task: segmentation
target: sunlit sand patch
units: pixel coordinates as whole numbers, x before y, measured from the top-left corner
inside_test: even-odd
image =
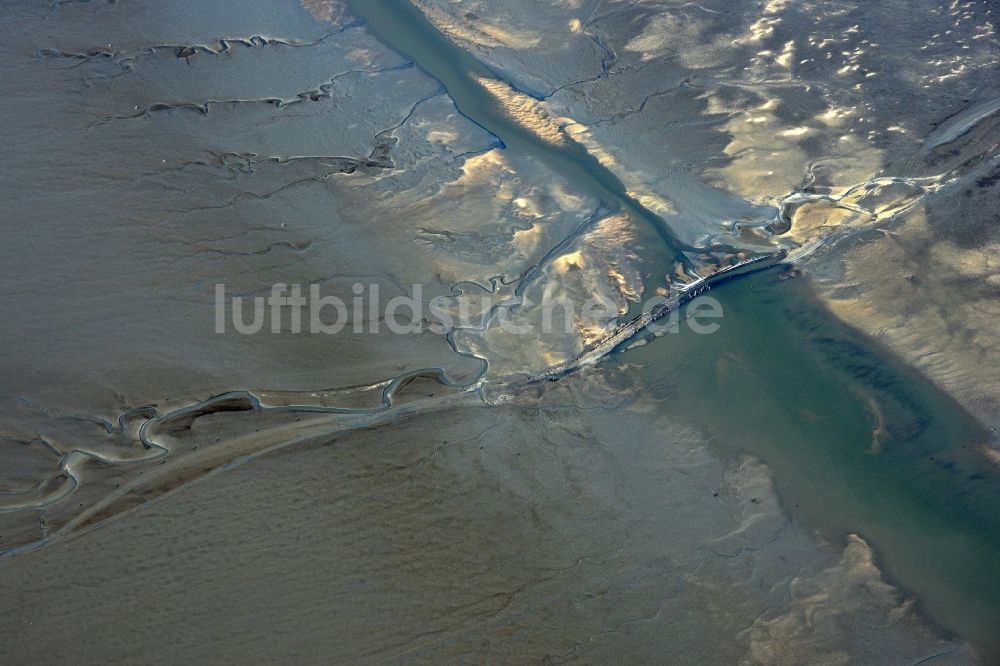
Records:
[[[542,235],[542,228],[540,225],[532,224],[527,229],[519,229],[514,232],[514,238],[513,242],[518,252],[525,256],[536,252],[541,249]]]
[[[561,145],[566,143],[567,139],[562,130],[562,126],[571,121],[555,116],[549,111],[544,103],[530,96],[515,90],[508,84],[498,80],[479,76],[478,81],[500,104],[507,114],[521,125],[534,133],[539,139],[555,145]]]
[[[373,50],[359,47],[346,51],[345,56],[350,59],[359,63],[368,64],[376,61],[378,55]]]
[[[773,98],[736,116],[723,126],[732,138],[724,152],[734,158],[722,168],[706,170],[711,182],[717,187],[735,192],[751,200],[764,203],[772,202],[797,188],[810,160],[799,144],[811,131],[808,127],[789,128],[774,114],[780,104],[779,99]],[[713,99],[712,111],[721,110],[721,103]],[[731,113],[738,109],[726,109]]]
[[[318,20],[331,20],[333,14],[334,6],[333,0],[300,0],[302,6],[308,11]]]
[[[445,146],[449,145],[459,137],[456,132],[452,130],[444,130],[432,129],[427,132],[427,142]]]
[[[782,214],[791,225],[784,235],[802,244],[826,237],[844,226],[851,226],[857,228],[872,227],[882,222],[886,222],[919,204],[923,197],[936,186],[932,178],[922,184],[905,179],[875,178],[849,188],[841,194],[814,194],[806,192],[798,192],[786,198],[781,205]],[[843,188],[828,188],[832,190]]]
[[[415,232],[417,242],[427,247],[436,270],[443,279],[450,282],[472,279],[488,282],[491,277],[504,276],[514,279],[558,241],[559,236],[588,216],[590,203],[585,198],[569,192],[561,181],[541,165],[526,161],[515,167],[506,151],[494,149],[464,159],[458,178],[441,184],[433,195],[414,200],[409,196],[397,198],[395,214],[401,214]]]
[[[466,158],[461,167],[463,175],[457,182],[458,185],[466,186],[486,184],[499,184],[502,174],[513,174],[514,170],[503,152],[498,149],[492,149],[484,153]],[[505,194],[498,190],[497,196],[507,198]]]
[[[671,214],[675,214],[677,211],[674,205],[666,198],[650,190],[640,191],[630,190],[628,194],[637,201],[645,208],[661,216]]]
[[[922,370],[933,380],[989,421],[997,422],[1000,411],[1000,381],[995,370],[1000,366],[1000,301],[983,294],[975,285],[1000,273],[1000,248],[996,244],[974,249],[961,249],[949,241],[934,241],[924,208],[915,208],[906,215],[903,224],[891,232],[852,249],[846,257],[847,270],[843,279],[825,285],[827,303],[837,316],[883,341],[895,351]],[[840,285],[854,285],[847,293],[839,291]]]
[[[833,104],[811,122],[790,126],[777,115],[782,104],[777,97],[742,112],[728,107],[714,94],[709,98],[711,111],[728,113],[734,117],[723,126],[732,138],[724,152],[732,158],[724,167],[707,169],[705,173],[714,186],[737,193],[750,200],[780,206],[790,216],[791,228],[784,236],[801,243],[827,236],[843,224],[867,223],[893,215],[912,203],[912,197],[921,194],[921,189],[888,180],[859,188],[857,183],[865,183],[882,166],[882,153],[863,138],[843,131],[840,127],[853,111]],[[803,146],[804,142],[823,139],[829,151],[821,160],[814,160]],[[815,197],[798,192],[805,185],[823,196]],[[789,205],[800,197],[804,203]]]
[[[619,174],[623,167],[609,148],[601,144],[590,127],[576,121],[570,121],[562,127],[562,131],[568,136],[585,147],[589,153],[595,157],[601,165]]]
[[[930,251],[933,260],[951,268],[965,277],[974,278],[990,278],[1000,275],[1000,243],[988,244],[980,248],[968,249],[960,248],[949,240],[944,240],[932,246]]]
[[[605,268],[606,273],[617,289],[618,297],[627,302],[635,302],[641,298],[643,289],[640,268],[640,256],[621,247],[635,239],[634,223],[627,215],[614,215],[601,220],[593,230],[584,236],[583,242],[593,251],[603,253],[605,260],[602,264]]]
[[[681,7],[664,8],[664,12],[653,16],[644,26],[642,32],[630,39],[624,46],[624,50],[638,54],[640,62],[649,62],[665,56],[672,56],[685,65],[694,68],[707,68],[724,65],[730,57],[728,38],[723,34],[711,34],[718,19],[711,13],[698,9],[692,3]]]
[[[768,0],[763,6],[761,16],[749,28],[746,34],[733,40],[734,45],[741,45],[759,43],[773,36],[777,25],[781,23],[781,19],[778,15],[784,10],[787,4],[787,0]]]
[[[301,5],[318,21],[329,21],[337,24],[346,16],[346,9],[340,0],[300,0]]]
[[[542,38],[536,34],[523,34],[517,35],[508,30],[480,21],[474,24],[479,31],[495,41],[496,43],[509,48],[516,48],[525,49],[537,46]]]
[[[791,228],[785,235],[794,239],[801,244],[811,240],[825,237],[831,234],[844,224],[867,222],[870,218],[856,211],[844,208],[828,201],[819,201],[804,204],[796,208],[794,213],[791,217]]]
[[[782,67],[786,69],[790,69],[795,55],[795,44],[794,40],[790,40],[786,42],[780,55],[775,58],[775,62]]]
[[[504,319],[521,332],[513,335],[497,318],[482,332],[463,334],[457,338],[463,347],[490,360],[490,377],[495,378],[522,372],[537,372],[565,362],[580,353],[587,345],[604,338],[616,324],[618,316],[626,312],[629,303],[639,300],[643,294],[641,260],[633,245],[636,237],[633,220],[625,215],[612,215],[599,220],[592,229],[583,233],[570,247],[541,267],[541,273],[525,293],[522,301],[513,300],[508,293],[497,296],[506,299]],[[588,299],[600,299],[600,306],[585,314],[583,310]]]
[[[580,211],[585,209],[588,204],[588,200],[586,196],[573,191],[564,183],[557,181],[553,181],[547,193],[557,205],[561,208],[568,211]]]
[[[436,3],[425,0],[417,0],[416,4],[432,23],[440,30],[453,39],[472,45],[493,48],[529,49],[535,47],[541,42],[542,38],[538,32],[522,25],[512,26],[515,17],[507,16],[508,24],[503,27],[488,22],[468,11],[460,18]]]
[[[656,15],[644,28],[643,31],[625,44],[624,48],[629,51],[639,53],[642,61],[648,61],[674,50],[670,46],[678,41],[689,42],[696,42],[702,31],[702,27],[695,22],[686,22],[685,17],[669,13]]]
[[[668,198],[649,185],[650,175],[631,171],[616,157],[611,146],[607,146],[601,142],[590,127],[578,122],[571,122],[562,128],[564,133],[580,144],[604,166],[615,173],[628,187],[628,194],[645,208],[661,216],[674,214],[678,211]]]
[[[520,219],[529,221],[541,218],[545,215],[541,210],[539,202],[536,196],[530,195],[523,195],[515,198],[511,201],[512,205],[511,212]],[[518,232],[527,231],[519,228]]]
[[[839,560],[814,576],[793,578],[789,586],[790,609],[777,612],[765,612],[743,634],[748,641],[748,652],[742,663],[788,664],[813,662],[822,654],[822,663],[837,664],[851,662],[850,650],[844,642],[843,623],[850,616],[869,615],[877,619],[885,637],[897,634],[901,637],[919,625],[913,598],[905,598],[898,590],[883,580],[880,570],[876,566],[872,550],[862,538],[852,533]]]
[[[852,107],[845,107],[831,104],[824,113],[818,115],[817,119],[825,124],[829,127],[842,127],[847,119],[855,114],[856,109]]]

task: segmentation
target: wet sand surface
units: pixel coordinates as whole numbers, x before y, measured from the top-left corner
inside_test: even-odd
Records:
[[[1000,510],[996,312],[997,20],[990,3],[760,4],[400,2],[14,2],[0,4],[6,99],[0,132],[11,158],[0,163],[5,198],[0,383],[0,655],[5,661],[302,660],[315,661],[668,661],[672,663],[995,663],[1000,612]],[[478,302],[478,316],[447,331],[393,334],[375,314],[337,335],[304,334],[282,319],[273,334],[216,333],[216,284],[243,298],[266,297],[275,283],[315,285],[348,301],[356,284],[458,310]],[[716,333],[643,329],[642,304],[658,293],[687,318],[690,298],[708,287],[726,312]],[[578,301],[596,293],[612,305],[611,317],[546,331],[541,301],[554,295]]]

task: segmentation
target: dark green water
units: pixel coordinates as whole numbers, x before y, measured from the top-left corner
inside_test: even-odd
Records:
[[[910,369],[824,311],[803,280],[781,281],[775,271],[737,280],[711,293],[722,301],[726,311],[721,331],[700,336],[687,329],[624,356],[629,363],[643,362],[643,389],[669,392],[672,404],[702,424],[728,452],[753,452],[770,466],[780,496],[790,514],[836,539],[850,532],[861,534],[876,550],[881,568],[892,581],[917,594],[930,618],[983,650],[991,660],[1000,660],[1000,478],[979,450],[989,435],[961,408]],[[375,35],[443,84],[461,112],[499,137],[510,151],[536,157],[582,190],[647,222],[651,251],[664,252],[662,274],[671,271],[670,261],[683,261],[683,247],[658,217],[629,198],[621,182],[580,146],[547,144],[504,114],[495,101],[474,79],[497,76],[445,38],[408,2],[349,0],[348,4]]]
[[[716,334],[696,335],[685,326],[650,345],[629,351],[613,362],[643,363],[642,388],[672,396],[670,402],[709,431],[714,442],[730,453],[751,452],[769,465],[785,509],[797,520],[837,540],[847,533],[859,533],[876,551],[879,566],[891,581],[916,594],[929,617],[987,653],[990,664],[1000,660],[1000,476],[981,451],[989,434],[955,402],[861,334],[838,322],[815,301],[806,280],[780,280],[778,269],[729,282],[710,293],[723,304],[725,315]]]

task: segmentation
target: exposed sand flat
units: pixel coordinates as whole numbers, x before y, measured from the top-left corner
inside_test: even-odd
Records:
[[[515,661],[723,663],[991,663],[999,653],[1000,581],[993,570],[1000,539],[995,436],[998,418],[996,231],[998,50],[993,10],[973,3],[693,3],[328,0],[172,1],[20,0],[1,9],[4,160],[0,164],[5,207],[0,368],[0,595],[0,661]],[[291,300],[315,293],[342,302],[300,312]],[[703,307],[714,313],[712,334],[695,323]]]
[[[655,403],[638,400],[612,414],[600,406],[567,422],[563,411],[597,398],[563,393],[534,406],[473,409],[418,417],[333,442],[322,439],[205,479],[181,494],[36,556],[4,563],[2,622],[19,636],[2,647],[7,659],[157,659],[395,661],[485,660],[500,654],[511,660],[657,660],[666,655],[678,663],[731,662],[792,663],[806,653],[817,659],[841,659],[850,649],[842,640],[878,641],[881,653],[912,661],[941,652],[964,653],[923,629],[904,598],[880,580],[865,543],[853,537],[847,547],[816,544],[781,514],[764,467],[752,459],[723,466],[694,434],[659,414]],[[707,627],[726,640],[703,641]],[[43,579],[53,594],[33,594]]]

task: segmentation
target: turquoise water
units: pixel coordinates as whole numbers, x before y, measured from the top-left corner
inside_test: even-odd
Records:
[[[671,394],[671,403],[711,433],[713,441],[726,453],[752,452],[769,466],[785,509],[796,519],[838,541],[847,533],[858,533],[874,547],[879,565],[889,580],[918,595],[922,607],[935,622],[971,642],[995,659],[1000,658],[1000,568],[1000,476],[981,450],[989,434],[953,400],[862,335],[837,321],[814,300],[806,280],[780,280],[778,269],[732,281],[711,292],[725,308],[721,328],[712,335],[698,335],[681,325],[680,332],[615,357],[615,362],[642,363],[643,386],[653,393]]]

